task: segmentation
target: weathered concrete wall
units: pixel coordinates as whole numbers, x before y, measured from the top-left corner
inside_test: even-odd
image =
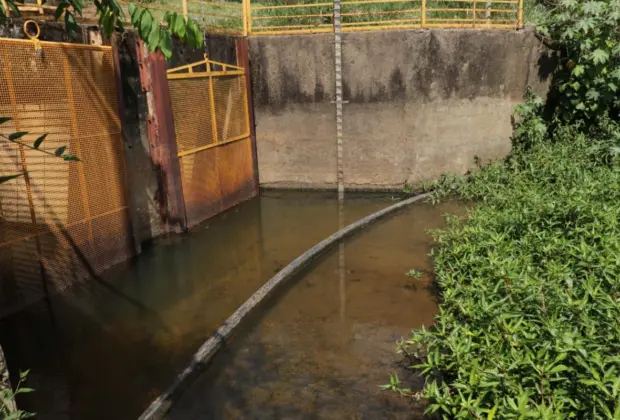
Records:
[[[344,117],[344,175],[347,188],[370,189],[390,189],[438,176],[445,172],[466,172],[476,155],[484,159],[503,156],[510,149],[511,117],[514,106],[521,101],[528,84],[544,92],[546,83],[539,78],[539,44],[532,31],[425,30],[348,33],[344,35],[343,65]],[[270,187],[334,187],[336,180],[336,137],[335,124],[333,34],[307,36],[251,38],[250,45],[260,178],[262,186]]]
[[[120,39],[117,46],[118,50],[122,84],[123,106],[123,126],[125,146],[125,154],[133,233],[135,237],[135,242],[138,246],[165,232],[165,227],[159,212],[159,205],[157,198],[159,191],[159,182],[157,173],[151,157],[151,150],[147,132],[148,110],[145,93],[142,89],[139,66],[136,48],[137,34],[133,32],[128,32]]]

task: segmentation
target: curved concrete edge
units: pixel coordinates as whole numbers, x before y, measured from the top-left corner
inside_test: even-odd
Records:
[[[170,409],[172,404],[172,398],[182,386],[199,367],[212,359],[235,329],[248,314],[280,285],[293,277],[298,271],[339,241],[361,228],[395,211],[413,203],[420,201],[428,197],[428,193],[406,199],[361,219],[349,225],[313,246],[286,266],[267,282],[230,316],[208,340],[204,342],[194,355],[189,365],[179,373],[174,381],[165,392],[155,399],[139,418],[139,420],[157,420],[163,418]]]

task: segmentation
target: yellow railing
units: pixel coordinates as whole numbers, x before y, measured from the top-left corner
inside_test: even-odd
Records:
[[[391,29],[426,28],[468,28],[485,29],[489,28],[514,29],[523,27],[523,0],[341,0],[342,32]],[[259,35],[332,32],[334,29],[332,20],[333,2],[304,2],[281,4],[269,4],[256,1],[246,8],[248,27],[244,30],[244,34]]]
[[[454,28],[490,29],[515,29],[523,27],[523,0],[341,0],[342,32],[395,29]],[[307,34],[309,33],[334,32],[333,17],[333,2],[322,0],[159,0],[142,5],[151,10],[160,20],[167,11],[178,12],[196,20],[207,32],[247,35]]]
[[[147,1],[134,3],[148,8],[158,20],[162,21],[166,12],[175,12],[196,20],[208,33],[222,33],[240,35],[264,35],[318,33],[334,31],[333,18],[333,1],[319,0],[155,0]],[[345,32],[392,29],[453,28],[496,29],[515,29],[523,27],[523,0],[341,0],[341,30]],[[84,18],[90,21],[97,20],[94,11],[84,10]],[[29,7],[44,10],[47,14],[49,6],[42,5],[42,0],[38,0],[38,5]],[[127,0],[120,0],[128,18]]]

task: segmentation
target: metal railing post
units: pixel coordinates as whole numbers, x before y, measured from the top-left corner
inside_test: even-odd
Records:
[[[426,0],[422,0],[421,7],[421,26],[423,29],[426,25]]]
[[[523,0],[519,0],[518,22],[518,27],[519,29],[523,28]]]
[[[476,26],[476,15],[477,11],[476,8],[477,0],[473,0],[473,14],[472,18],[473,18],[472,22],[472,26],[475,30]]]
[[[251,34],[251,7],[250,0],[242,0],[243,25],[243,36],[247,36]]]

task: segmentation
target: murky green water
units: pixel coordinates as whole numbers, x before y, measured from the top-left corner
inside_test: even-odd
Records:
[[[185,235],[158,240],[133,261],[116,268],[92,282],[0,322],[0,339],[13,374],[20,370],[31,369],[28,385],[37,390],[20,401],[23,408],[39,413],[37,419],[135,419],[187,363],[194,351],[249,296],[288,262],[339,228],[336,195],[323,193],[269,193],[215,218]],[[183,397],[172,416],[179,419],[272,418],[384,418],[409,412],[400,400],[377,392],[376,385],[384,382],[398,359],[393,352],[395,340],[413,327],[432,322],[436,302],[426,287],[428,280],[414,281],[403,275],[410,268],[431,269],[427,256],[429,245],[425,230],[442,224],[441,214],[452,208],[417,205],[382,223],[369,228],[345,244],[340,256],[337,249],[316,264],[246,328],[198,382]],[[348,197],[343,215],[347,224],[393,203],[391,196]]]

